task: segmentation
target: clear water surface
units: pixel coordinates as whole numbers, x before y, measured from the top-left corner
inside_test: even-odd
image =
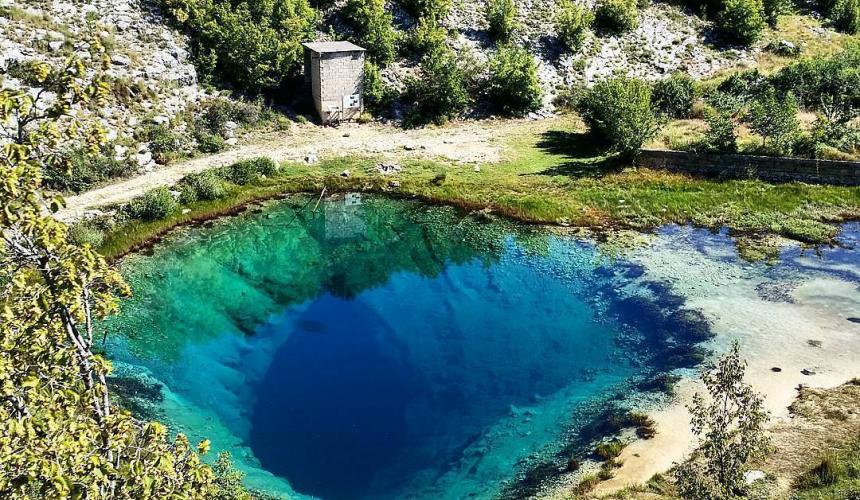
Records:
[[[708,324],[663,284],[642,279],[643,270],[596,243],[509,223],[481,221],[452,209],[380,198],[351,196],[323,202],[319,207],[300,197],[274,202],[232,218],[177,232],[151,251],[126,258],[121,266],[135,293],[118,316],[101,325],[111,331],[107,349],[116,366],[115,384],[125,403],[140,415],[161,419],[195,439],[209,437],[215,450],[229,450],[253,487],[288,494],[329,499],[450,498],[517,496],[531,487],[542,464],[562,462],[600,429],[599,418],[609,406],[648,391],[648,378],[674,368],[694,366],[699,358],[693,344],[708,337]]]

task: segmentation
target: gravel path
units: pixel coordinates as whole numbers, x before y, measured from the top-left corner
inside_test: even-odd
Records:
[[[483,121],[458,124],[437,128],[406,130],[389,126],[347,124],[337,128],[321,127],[307,124],[294,127],[287,131],[275,132],[256,137],[247,143],[221,153],[180,162],[159,168],[153,171],[66,198],[66,208],[55,214],[58,220],[73,221],[100,207],[126,202],[152,188],[172,185],[188,174],[231,164],[239,160],[261,156],[267,156],[278,162],[290,160],[295,161],[317,160],[327,156],[346,155],[377,155],[382,158],[439,157],[463,163],[491,163],[501,160],[500,146],[492,139],[499,136],[503,128],[511,128],[528,122],[516,121]]]

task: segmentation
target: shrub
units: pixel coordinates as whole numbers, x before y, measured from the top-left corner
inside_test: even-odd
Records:
[[[602,460],[608,460],[616,458],[620,455],[625,445],[623,442],[617,439],[614,439],[608,442],[599,443],[595,449],[595,455]]]
[[[517,26],[516,21],[517,11],[517,7],[514,0],[488,0],[486,6],[485,15],[488,25],[490,34],[494,39],[506,41],[510,39]]]
[[[353,28],[354,35],[353,40],[357,43],[367,48],[367,54],[370,59],[377,64],[382,65],[388,64],[394,59],[397,34],[392,25],[392,15],[385,10],[384,0],[349,0],[342,11],[346,19]]]
[[[716,25],[723,37],[730,41],[745,45],[750,45],[759,39],[765,27],[764,6],[761,0],[725,0],[724,7],[717,17]]]
[[[445,45],[448,35],[447,31],[439,25],[435,18],[421,18],[418,22],[407,40],[407,48],[414,54],[421,56],[425,55]]]
[[[196,66],[204,79],[215,79],[227,82],[242,91],[252,95],[279,90],[292,79],[300,75],[303,58],[302,41],[314,38],[318,15],[306,0],[279,0],[275,1],[251,0],[236,2],[229,0],[157,0],[162,9],[189,34]]]
[[[150,221],[162,219],[173,213],[179,208],[179,204],[167,187],[159,187],[148,191],[140,197],[134,199],[128,206],[128,213],[134,218]]]
[[[112,157],[103,155],[91,155],[85,150],[77,149],[68,154],[65,166],[60,163],[51,163],[43,174],[45,184],[52,189],[63,191],[80,192],[90,188],[99,183],[107,180],[132,174],[138,169],[137,165],[128,159],[118,160]]]
[[[144,129],[143,136],[144,140],[149,141],[149,148],[153,155],[153,159],[158,163],[165,164],[175,159],[180,156],[183,149],[183,137],[167,125],[153,125]]]
[[[594,14],[588,7],[579,5],[570,0],[563,0],[559,5],[555,23],[558,39],[569,49],[574,51],[580,48],[585,39],[587,31],[591,26],[594,20]]]
[[[385,113],[391,106],[396,98],[396,90],[385,83],[382,78],[378,67],[369,61],[365,61],[362,88],[363,88],[365,108],[374,115],[379,115]]]
[[[195,134],[195,138],[197,142],[197,149],[205,153],[216,153],[222,151],[226,148],[226,144],[224,140],[220,135],[214,134],[204,130],[198,130]]]
[[[724,111],[719,111],[708,108],[705,119],[708,127],[700,147],[707,152],[732,154],[738,152],[737,137],[735,129],[735,124],[731,113]]]
[[[763,146],[770,149],[778,154],[791,154],[800,132],[799,122],[797,117],[798,109],[797,102],[793,95],[789,93],[786,97],[780,99],[772,92],[756,101],[751,105],[747,119],[752,130],[763,137]]]
[[[830,16],[837,29],[844,31],[850,34],[856,34],[860,33],[860,0],[836,0],[830,12]]]
[[[243,185],[247,184],[255,180],[261,175],[270,176],[274,175],[278,169],[276,163],[268,157],[259,157],[251,159],[239,161],[222,170],[223,177],[236,184]]]
[[[225,188],[223,182],[211,171],[205,171],[203,172],[189,175],[183,178],[181,185],[181,193],[180,201],[183,203],[188,203],[199,200],[214,200],[222,197],[225,193]]]
[[[420,66],[420,76],[411,78],[407,82],[406,98],[411,106],[407,118],[407,125],[414,125],[431,121],[442,123],[462,113],[471,102],[467,88],[465,72],[458,60],[456,54],[445,46],[441,46],[432,51],[424,57]]]
[[[655,109],[667,116],[673,118],[687,118],[691,115],[693,104],[695,97],[695,82],[688,74],[678,72],[672,75],[668,78],[658,82],[654,85],[653,94],[653,100]]]
[[[595,23],[602,28],[618,32],[622,32],[635,29],[638,25],[638,10],[636,0],[598,0],[595,9]]]
[[[507,115],[521,116],[529,112],[535,111],[541,107],[542,90],[537,72],[537,66],[532,55],[521,47],[509,45],[501,47],[489,61],[489,76],[487,92],[491,102]]]
[[[68,241],[74,245],[81,246],[88,244],[95,248],[99,247],[104,242],[104,232],[90,221],[84,220],[69,226],[67,237]]]
[[[443,20],[449,11],[452,5],[452,0],[402,0],[402,4],[406,10],[416,18],[432,18],[436,20]]]
[[[578,107],[583,119],[593,132],[609,141],[615,150],[623,154],[635,154],[643,143],[655,135],[659,127],[657,120],[651,106],[651,87],[639,79],[624,77],[617,77],[599,82],[582,97]]]

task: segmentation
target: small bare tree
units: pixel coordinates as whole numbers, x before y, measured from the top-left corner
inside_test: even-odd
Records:
[[[768,413],[763,407],[763,398],[743,381],[747,363],[741,358],[739,344],[735,342],[728,353],[715,364],[711,363],[704,368],[701,376],[709,395],[708,399],[697,393],[688,407],[692,415],[691,424],[692,430],[701,440],[700,446],[690,459],[676,467],[675,477],[680,495],[685,499],[706,500],[723,500],[737,497],[744,487],[744,473],[749,462],[765,457],[771,447],[769,438],[763,428],[769,417]]]

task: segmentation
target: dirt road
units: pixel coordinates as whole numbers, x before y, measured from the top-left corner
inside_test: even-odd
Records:
[[[66,198],[66,207],[55,215],[59,220],[68,221],[80,218],[87,212],[104,206],[126,202],[152,188],[172,185],[188,174],[231,164],[239,160],[266,155],[276,161],[316,161],[327,156],[351,155],[377,155],[384,159],[418,157],[439,157],[466,163],[492,163],[501,159],[501,150],[496,139],[500,134],[527,122],[513,121],[485,121],[469,122],[436,128],[405,130],[391,126],[346,124],[337,128],[321,127],[308,124],[295,126],[289,130],[248,137],[247,142],[225,152],[175,163],[138,176]]]

